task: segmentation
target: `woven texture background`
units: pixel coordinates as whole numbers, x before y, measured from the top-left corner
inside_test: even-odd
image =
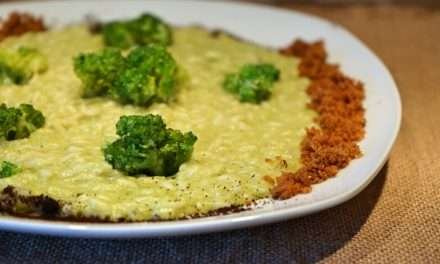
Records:
[[[314,215],[273,225],[224,233],[175,238],[117,241],[68,239],[0,232],[0,263],[143,263],[147,262],[190,263],[306,263],[322,261],[332,263],[440,263],[440,111],[440,9],[408,5],[402,7],[390,6],[359,6],[329,7],[295,6],[280,0],[278,5],[288,8],[294,8],[326,17],[345,26],[359,37],[380,56],[391,70],[400,88],[404,109],[402,129],[388,163],[378,176],[363,192],[347,203]]]

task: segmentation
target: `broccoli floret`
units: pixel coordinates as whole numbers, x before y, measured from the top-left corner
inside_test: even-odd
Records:
[[[42,113],[34,108],[32,105],[26,104],[21,104],[18,108],[12,107],[8,107],[4,104],[0,104],[0,139],[3,138],[7,140],[14,140],[29,137],[31,133],[44,126],[45,122],[45,119]]]
[[[159,18],[150,14],[143,14],[139,17],[131,20],[123,21],[115,21],[105,24],[102,31],[104,42],[107,46],[119,47],[125,49],[135,45],[144,45],[154,43],[165,45],[171,44],[172,35],[171,34],[171,30],[169,26]]]
[[[145,116],[136,115],[128,116],[121,116],[119,120],[116,125],[116,134],[121,137],[128,136],[141,137],[154,138],[154,142],[163,142],[166,138],[166,125],[161,117],[162,116],[149,114]]]
[[[16,84],[20,85],[25,84],[32,78],[34,74],[46,72],[48,65],[47,58],[35,49],[28,48],[24,47],[21,47],[17,50],[12,51],[10,50],[4,50],[0,51],[0,84]]]
[[[165,47],[157,44],[150,44],[146,46],[134,48],[125,59],[121,54],[121,52],[115,49],[106,49],[97,53],[81,54],[74,59],[74,67],[76,75],[81,79],[83,87],[83,97],[89,97],[103,95],[108,95],[112,98],[124,104],[133,104],[143,106],[147,106],[154,102],[166,102],[173,97],[176,91],[175,87],[180,75],[179,75],[177,63]]]
[[[104,156],[106,161],[111,164],[113,168],[121,171],[129,175],[137,175],[141,174],[149,176],[170,176],[175,174],[178,170],[181,164],[188,161],[193,151],[193,146],[198,138],[191,132],[184,133],[167,127],[160,116],[149,114],[150,115],[140,116],[135,115],[129,116],[122,116],[116,125],[117,134],[121,137],[103,148]]]
[[[15,71],[11,68],[5,64],[0,61],[0,85],[6,85],[18,83],[21,80],[22,76],[20,72]]]
[[[153,15],[149,14],[142,14],[139,18],[135,19],[128,24],[128,26],[133,35],[136,44],[140,45],[144,45],[152,43],[155,43],[163,45],[170,45],[172,41],[172,36],[170,27],[159,18]]]
[[[0,164],[0,178],[4,178],[12,176],[20,172],[20,170],[21,170],[19,166],[13,163],[6,161],[2,161]]]
[[[16,135],[17,125],[18,124],[22,114],[20,110],[12,107],[8,108],[5,104],[1,104],[0,107],[0,139],[5,138],[3,139],[12,140],[14,139]]]
[[[157,93],[157,89],[154,78],[148,75],[144,72],[136,68],[127,68],[122,71],[118,76],[115,81],[114,85],[110,90],[110,96],[116,100],[124,104],[129,104],[142,105],[146,106],[152,103],[156,93]]]
[[[74,58],[74,70],[78,78],[82,81],[83,91],[83,97],[91,97],[105,94],[111,87],[115,78],[124,67],[125,60],[118,49],[105,49],[96,53],[81,54]]]
[[[225,90],[237,96],[241,102],[259,103],[269,98],[271,94],[271,90],[273,83],[279,79],[280,71],[271,64],[248,64],[243,66],[238,73],[227,74],[223,83],[223,86]]]
[[[126,49],[136,44],[133,38],[132,34],[127,26],[127,22],[121,22],[115,21],[117,22],[111,22],[103,26],[102,31],[104,42],[107,46],[116,47]]]
[[[110,95],[115,99],[123,103],[129,103],[146,106],[154,102],[167,102],[175,93],[175,85],[177,81],[177,63],[164,47],[156,44],[151,44],[147,46],[135,48],[127,57],[126,62],[127,67],[117,76],[113,86],[110,90]]]

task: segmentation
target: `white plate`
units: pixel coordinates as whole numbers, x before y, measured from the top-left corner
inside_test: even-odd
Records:
[[[181,1],[176,0],[147,2],[133,1],[62,1],[9,4],[0,5],[0,15],[3,16],[13,10],[28,11],[44,16],[49,23],[63,24],[81,21],[86,14],[93,14],[104,20],[117,18],[132,17],[144,11],[149,11],[174,24],[202,24],[211,28],[221,28],[245,38],[267,46],[278,47],[284,46],[299,37],[309,41],[323,39],[329,52],[331,61],[339,63],[347,74],[363,81],[366,88],[366,98],[365,102],[367,123],[365,139],[360,143],[364,156],[352,162],[334,178],[314,186],[312,192],[249,211],[222,216],[209,217],[190,220],[150,223],[116,224],[101,224],[56,222],[0,216],[0,229],[15,231],[63,236],[112,238],[117,237],[140,237],[169,236],[210,232],[234,229],[271,223],[309,214],[334,206],[350,199],[362,190],[373,179],[385,162],[399,130],[401,117],[401,104],[397,88],[390,73],[378,57],[354,36],[340,26],[312,16],[290,11],[254,5],[219,2]]]

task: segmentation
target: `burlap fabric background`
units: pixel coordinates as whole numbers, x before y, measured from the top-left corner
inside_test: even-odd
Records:
[[[310,216],[278,224],[232,232],[177,238],[118,241],[68,239],[0,232],[0,263],[143,263],[147,262],[162,263],[307,263],[320,261],[334,263],[440,263],[440,91],[440,9],[408,5],[399,7],[393,6],[383,7],[371,6],[357,7],[351,6],[332,8],[278,4],[290,8],[295,8],[328,18],[345,26],[358,36],[380,56],[393,72],[399,86],[404,108],[402,129],[389,161],[377,178],[359,195],[350,201],[335,208]]]

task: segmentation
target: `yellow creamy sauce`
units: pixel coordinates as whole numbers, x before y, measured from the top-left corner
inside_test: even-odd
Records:
[[[288,161],[291,171],[299,166],[299,144],[305,133],[305,128],[311,125],[314,114],[305,108],[308,98],[305,91],[308,81],[298,77],[296,59],[283,57],[274,52],[254,45],[242,43],[224,36],[214,39],[204,30],[197,28],[182,28],[174,30],[174,44],[169,48],[172,54],[189,75],[187,83],[180,87],[176,100],[168,104],[155,104],[147,108],[122,105],[105,98],[81,99],[81,84],[73,72],[72,57],[81,52],[97,50],[103,47],[100,36],[91,36],[83,25],[56,31],[27,35],[17,38],[10,38],[0,44],[0,48],[24,46],[35,47],[48,56],[50,69],[44,74],[35,77],[25,86],[0,86],[0,101],[12,106],[22,103],[31,103],[46,116],[46,126],[32,134],[30,138],[0,143],[0,160],[7,160],[22,166],[22,172],[11,177],[0,179],[0,189],[12,184],[21,192],[35,195],[44,194],[63,201],[62,214],[100,217],[115,220],[122,218],[133,221],[156,219],[171,219],[204,213],[224,207],[241,204],[270,195],[270,185],[261,178],[265,175],[278,176],[281,169],[275,164],[266,163],[264,159],[279,156]],[[193,131],[198,137],[191,160],[183,164],[175,177],[131,177],[114,170],[104,159],[101,149],[103,145],[115,139],[115,124],[121,115],[141,114],[152,113],[161,115],[169,127],[184,131]],[[281,80],[274,84],[272,98],[260,105],[242,103],[222,89],[221,84],[225,74],[237,70],[245,63],[271,63],[281,70]]]

